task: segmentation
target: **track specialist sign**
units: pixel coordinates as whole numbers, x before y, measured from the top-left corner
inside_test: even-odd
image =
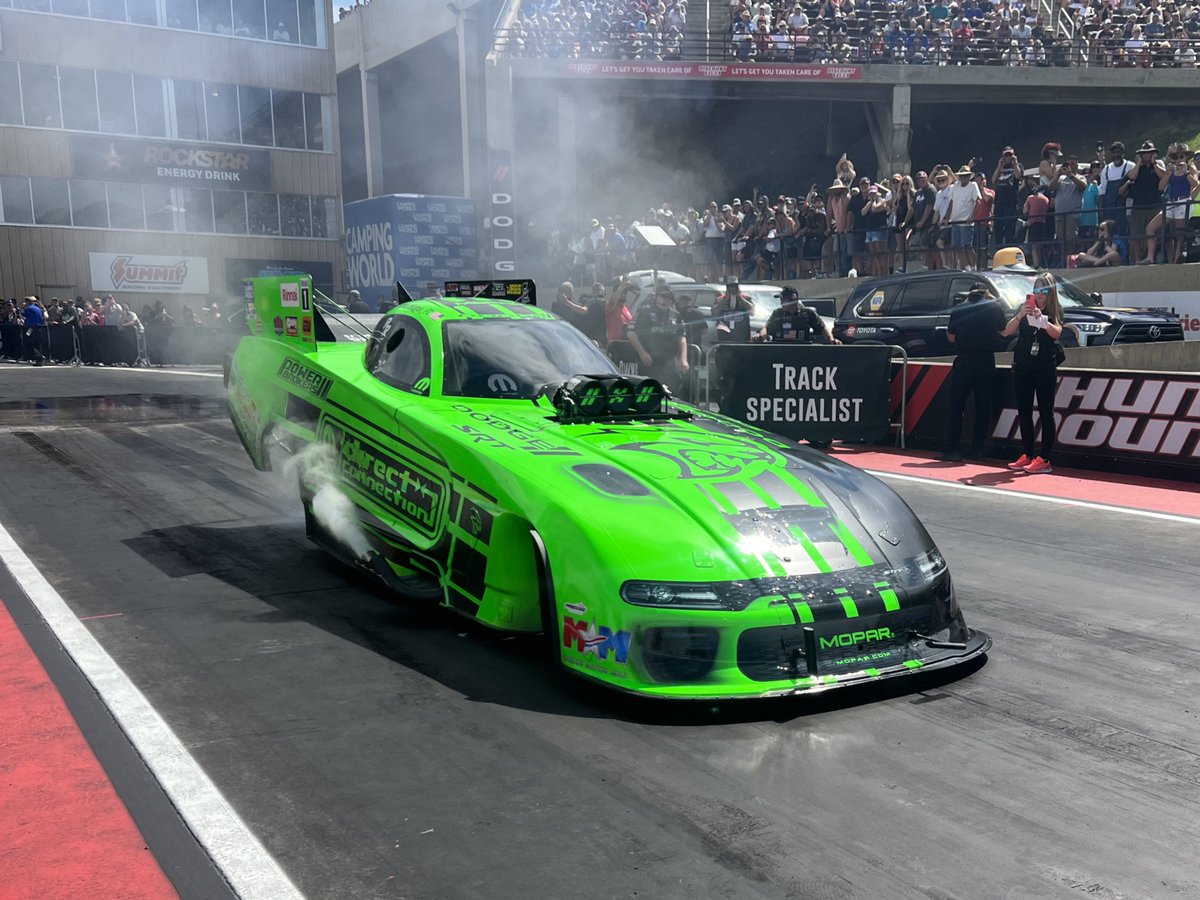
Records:
[[[150,184],[166,184],[219,189],[269,190],[271,186],[271,160],[268,151],[217,145],[195,144],[170,140],[121,139],[73,135],[70,140],[73,173],[75,177],[108,181],[132,181]]]
[[[790,438],[816,440],[849,439],[875,440],[887,433],[889,418],[888,396],[891,353],[889,346],[850,347],[777,343],[759,345],[722,344],[715,354],[723,388],[722,409],[729,415],[747,423]]]

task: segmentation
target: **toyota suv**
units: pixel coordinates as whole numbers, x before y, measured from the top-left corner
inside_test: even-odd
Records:
[[[906,274],[870,279],[855,287],[834,327],[834,336],[846,344],[868,342],[902,346],[911,357],[946,356],[955,354],[955,346],[946,338],[950,312],[976,284],[986,286],[1012,314],[1031,292],[1036,272],[1022,265],[988,271],[972,272],[949,270]],[[1100,294],[1088,294],[1072,283],[1058,277],[1057,284],[1065,321],[1062,343],[1068,346],[1094,346],[1184,340],[1183,328],[1177,316],[1157,310],[1103,308]]]

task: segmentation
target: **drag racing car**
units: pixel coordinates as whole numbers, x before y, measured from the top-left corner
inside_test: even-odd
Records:
[[[251,336],[243,337],[228,368],[229,405],[235,429],[257,469],[296,464],[308,535],[330,552],[374,574],[399,594],[427,598],[494,629],[543,634],[563,668],[616,689],[668,698],[734,698],[817,691],[961,664],[986,652],[992,641],[964,624],[945,559],[913,512],[882,482],[838,460],[719,415],[674,402],[667,385],[624,375],[574,327],[533,306],[484,299],[427,299],[403,303],[381,317],[365,343],[319,342],[310,281],[293,277],[251,280],[247,288]]]

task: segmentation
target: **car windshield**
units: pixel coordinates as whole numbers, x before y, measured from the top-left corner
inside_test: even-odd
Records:
[[[987,276],[999,292],[1002,300],[1010,307],[1015,307],[1025,303],[1027,295],[1031,293],[1035,274],[1013,273],[1000,273],[992,272]],[[1057,282],[1060,305],[1065,308],[1094,307],[1098,305],[1094,299],[1071,282],[1058,277]]]
[[[481,320],[447,322],[444,326],[444,362],[443,395],[487,398],[532,399],[544,385],[561,383],[576,374],[617,374],[613,363],[575,327],[561,320],[535,320],[485,319]]]

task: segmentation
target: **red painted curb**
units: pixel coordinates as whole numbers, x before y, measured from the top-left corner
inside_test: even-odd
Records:
[[[1002,461],[947,463],[938,461],[935,454],[909,451],[882,451],[849,445],[836,445],[834,455],[843,461],[860,468],[938,481],[993,488],[1020,494],[1080,501],[1137,510],[1200,518],[1200,486],[1155,478],[1095,472],[1057,467],[1050,475],[1032,475],[1007,469]]]
[[[177,897],[51,680],[4,605],[0,604],[0,770],[0,900],[63,900],[87,897],[119,897],[123,900],[158,900]]]

